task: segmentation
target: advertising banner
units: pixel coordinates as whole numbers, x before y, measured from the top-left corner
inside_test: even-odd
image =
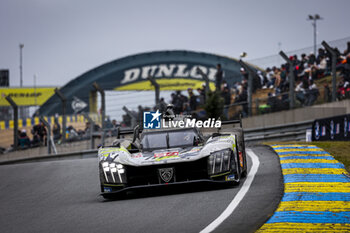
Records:
[[[18,106],[34,106],[38,105],[40,106],[48,99],[54,94],[55,87],[38,87],[36,88],[27,87],[23,88],[0,88],[0,106],[11,106],[5,98],[5,96],[10,96]]]
[[[350,140],[350,114],[346,114],[348,115],[344,115],[326,118],[320,119],[316,119],[313,124],[312,131],[312,141],[345,141]]]

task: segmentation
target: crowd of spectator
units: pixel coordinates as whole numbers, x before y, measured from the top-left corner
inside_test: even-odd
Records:
[[[289,63],[282,64],[281,66],[267,67],[265,71],[257,70],[253,78],[252,87],[253,94],[260,89],[266,89],[270,90],[266,96],[265,103],[260,105],[261,112],[273,112],[288,109],[290,100],[289,93],[289,72],[294,72],[295,82],[295,98],[299,106],[310,106],[316,103],[320,95],[319,87],[316,85],[316,81],[331,74],[332,55],[320,47],[315,55],[312,51],[308,54],[295,55],[288,57],[292,61],[293,67],[289,67]],[[225,78],[220,64],[217,64],[217,71],[215,75],[215,90],[219,92],[224,102],[224,106],[223,113],[224,117],[229,118],[229,107],[235,105],[241,107],[241,113],[244,117],[248,115],[248,72],[243,68],[241,68],[241,81],[229,86]],[[137,122],[141,124],[143,111],[147,111],[159,109],[162,113],[165,111],[168,104],[172,104],[174,109],[174,114],[179,114],[194,115],[198,114],[198,109],[202,109],[206,102],[206,88],[204,83],[201,88],[196,89],[188,88],[185,96],[181,91],[177,91],[171,94],[171,100],[167,104],[162,97],[160,103],[152,109],[140,106],[135,114],[137,116]],[[341,81],[337,83],[337,100],[350,98],[350,42],[348,42],[346,51],[341,52],[336,48],[337,56],[337,72],[340,73]],[[324,84],[324,102],[331,102],[331,90],[328,84]],[[130,125],[132,119],[127,115],[123,115],[122,125]]]
[[[288,57],[292,61],[293,67],[289,67],[288,63],[283,64],[279,67],[267,67],[265,72],[258,71],[253,79],[253,93],[258,89],[271,89],[267,97],[267,103],[261,106],[264,112],[270,112],[288,109],[289,104],[289,72],[294,72],[295,82],[295,97],[300,106],[309,106],[314,104],[320,95],[319,87],[314,82],[331,74],[332,55],[325,50],[319,47],[317,55],[310,53],[309,55],[301,54],[300,58],[296,55]],[[340,74],[341,80],[337,85],[337,99],[339,100],[350,97],[350,42],[348,42],[346,51],[342,52],[335,48],[337,54],[336,69]],[[241,67],[241,73],[243,78],[242,82],[236,83],[233,88],[235,95],[235,103],[241,103],[243,116],[247,114],[247,91],[248,87],[247,83],[248,77],[248,73]],[[324,101],[328,102],[331,101],[331,91],[328,84],[324,84]]]
[[[27,133],[26,129],[19,130],[18,133],[18,146],[23,149],[33,147],[37,147],[46,143],[47,132],[44,124],[43,123],[39,123],[39,124],[34,125],[31,131],[32,137],[32,139],[30,139]]]

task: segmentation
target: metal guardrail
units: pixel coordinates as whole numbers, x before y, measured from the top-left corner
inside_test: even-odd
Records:
[[[44,155],[30,156],[26,158],[21,158],[17,159],[15,158],[8,158],[8,160],[4,160],[0,161],[0,166],[2,165],[18,163],[36,162],[47,161],[68,160],[74,159],[97,158],[97,154],[98,150],[96,149],[92,149],[94,150],[84,150],[77,152],[62,153],[53,155],[54,154]]]
[[[254,142],[254,143],[270,141],[301,141],[305,140],[306,136],[306,130],[311,128],[314,120],[305,121],[287,124],[273,126],[267,127],[256,128],[248,129],[244,130],[245,136],[245,141],[248,142]]]

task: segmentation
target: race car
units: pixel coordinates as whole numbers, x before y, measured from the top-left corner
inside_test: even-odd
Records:
[[[247,163],[242,129],[227,128],[221,132],[212,133],[209,137],[205,137],[199,129],[195,127],[191,128],[176,128],[140,130],[137,126],[133,133],[133,139],[118,139],[114,141],[112,146],[100,148],[98,152],[99,162],[99,171],[102,196],[107,197],[111,195],[125,191],[146,187],[155,187],[160,186],[202,182],[234,184],[240,182],[241,177],[245,176],[247,172]],[[232,121],[228,123],[237,123],[237,121]]]

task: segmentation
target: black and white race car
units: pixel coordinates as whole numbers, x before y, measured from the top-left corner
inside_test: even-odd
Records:
[[[242,177],[246,175],[247,171],[247,163],[243,137],[241,128],[230,128],[223,130],[225,132],[213,133],[208,137],[204,137],[198,128],[170,128],[169,129],[151,130],[144,130],[140,133],[138,129],[134,129],[133,139],[117,139],[112,146],[100,148],[98,152],[100,181],[102,195],[106,197],[112,194],[137,188],[179,184],[195,182],[203,182],[224,183],[231,184],[238,183]],[[238,123],[232,121],[229,123]]]

